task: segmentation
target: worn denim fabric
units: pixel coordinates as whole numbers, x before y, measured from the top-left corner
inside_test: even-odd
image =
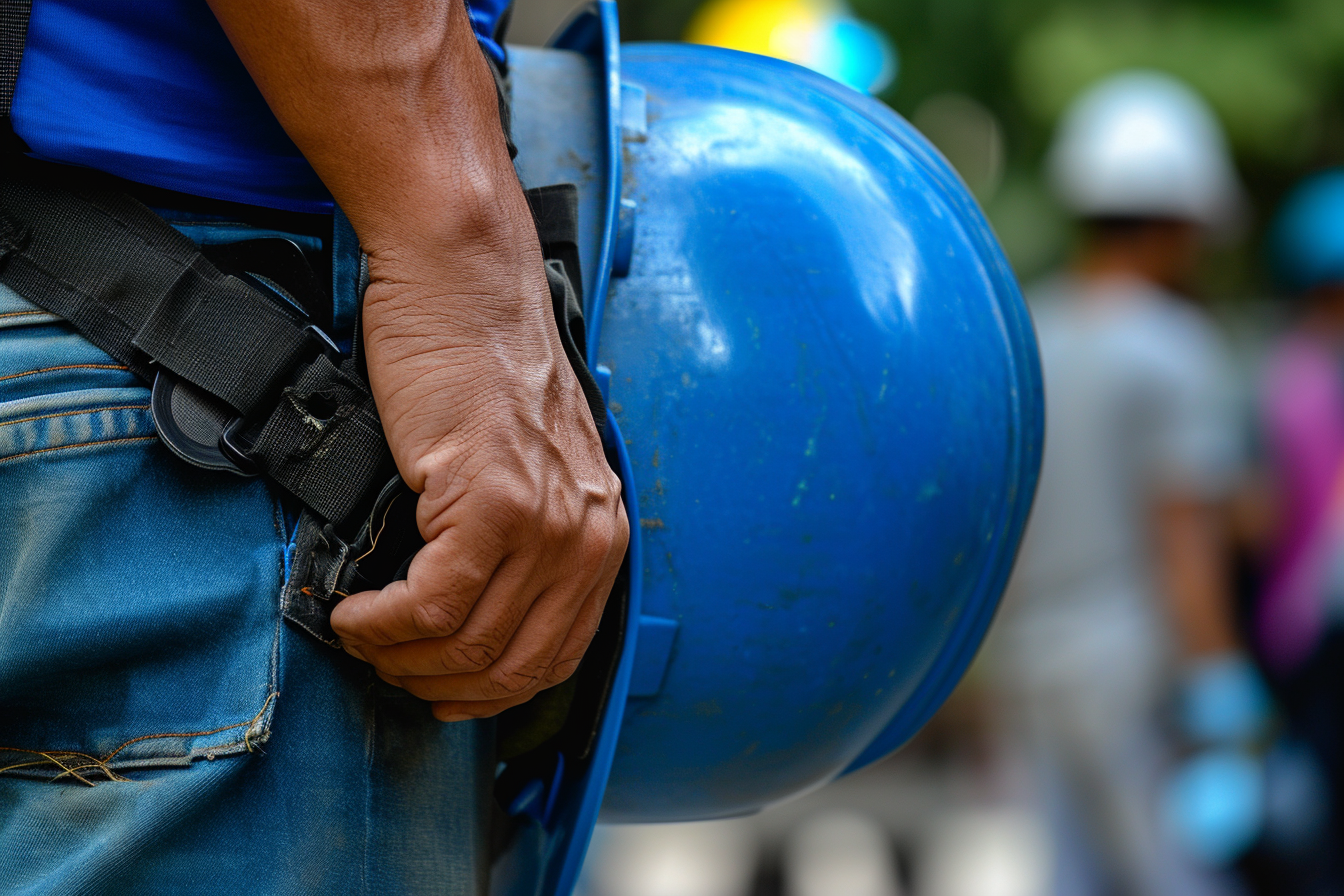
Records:
[[[487,723],[438,724],[424,704],[378,681],[365,666],[282,624],[279,598],[286,570],[286,513],[264,482],[189,467],[157,442],[145,385],[58,320],[0,286],[0,721],[0,894],[360,894],[483,893],[493,731]]]

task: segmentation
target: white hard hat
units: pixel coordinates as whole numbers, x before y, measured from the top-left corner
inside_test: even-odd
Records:
[[[1192,90],[1177,79],[1155,72],[1134,71],[1115,75],[1093,86],[1075,101],[1062,119],[1047,161],[1052,186],[1065,207],[1081,217],[1166,217],[1196,221],[1216,230],[1234,229],[1242,208],[1241,190],[1222,130],[1208,105]]]

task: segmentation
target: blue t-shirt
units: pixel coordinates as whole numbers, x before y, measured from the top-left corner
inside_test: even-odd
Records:
[[[12,111],[13,129],[40,159],[91,167],[129,180],[199,196],[293,211],[322,212],[332,208],[329,193],[276,121],[204,0],[34,0]],[[509,0],[468,0],[471,21],[485,51],[502,63],[504,50],[490,37]]]

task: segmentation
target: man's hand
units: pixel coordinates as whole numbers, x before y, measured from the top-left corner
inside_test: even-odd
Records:
[[[275,114],[349,217],[371,262],[363,319],[370,381],[398,469],[419,498],[418,524],[427,544],[413,559],[406,581],[346,598],[333,612],[332,625],[350,651],[372,663],[382,677],[433,703],[435,715],[446,720],[493,715],[566,678],[576,667],[594,633],[630,536],[617,478],[607,466],[590,412],[558,339],[535,228],[507,154],[492,81],[460,0],[403,0],[374,4],[350,0],[209,0],[213,9]]]
[[[347,598],[336,607],[331,623],[348,651],[374,664],[382,678],[434,703],[434,714],[445,720],[492,714],[521,702],[572,674],[594,633],[628,542],[628,525],[620,497],[620,483],[607,464],[587,405],[558,339],[539,253],[534,250],[515,294],[474,299],[496,307],[474,326],[425,311],[436,303],[414,286],[381,278],[381,271],[399,266],[373,257],[365,310],[366,342],[372,384],[400,470],[413,490],[422,493],[417,510],[419,529],[428,543],[412,561],[406,581]]]

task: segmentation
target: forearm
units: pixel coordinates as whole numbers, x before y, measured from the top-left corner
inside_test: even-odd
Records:
[[[513,175],[496,109],[493,83],[460,0],[403,0],[387,3],[366,3],[349,0],[210,0],[211,6],[277,118],[341,205],[370,250],[412,248],[480,235],[502,217],[522,211],[509,188]]]
[[[349,217],[371,262],[364,320],[371,379],[397,461],[413,488],[422,489],[421,461],[455,425],[454,410],[473,407],[472,387],[490,378],[480,369],[492,346],[502,348],[487,362],[506,366],[508,378],[530,380],[544,390],[555,349],[542,264],[531,218],[514,172],[499,119],[494,84],[460,0],[409,0],[374,4],[335,0],[211,0],[211,5],[276,116]],[[439,396],[434,419],[417,417],[414,409],[432,396]],[[445,393],[463,400],[445,404]]]
[[[1185,654],[1191,659],[1234,651],[1238,645],[1232,618],[1231,592],[1228,571],[1228,548],[1226,528],[1217,509],[1205,502],[1192,498],[1171,497],[1160,503],[1156,509],[1157,556],[1163,589],[1167,597],[1170,614]]]

